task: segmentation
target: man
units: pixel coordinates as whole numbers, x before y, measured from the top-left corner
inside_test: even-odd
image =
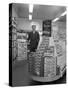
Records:
[[[35,52],[37,48],[39,41],[39,34],[36,30],[36,25],[32,25],[32,31],[29,33],[28,38],[29,44],[29,48],[30,52]]]

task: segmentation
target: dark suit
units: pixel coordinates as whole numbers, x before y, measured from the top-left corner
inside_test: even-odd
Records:
[[[30,41],[29,48],[30,52],[35,52],[35,51],[37,48],[39,40],[39,34],[36,30],[34,34],[33,31],[29,33],[28,36],[28,40]]]

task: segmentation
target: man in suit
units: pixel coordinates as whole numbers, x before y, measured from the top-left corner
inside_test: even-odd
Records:
[[[30,52],[35,52],[37,48],[39,41],[40,37],[39,39],[39,34],[36,30],[36,25],[32,25],[32,30],[28,35],[29,47]]]

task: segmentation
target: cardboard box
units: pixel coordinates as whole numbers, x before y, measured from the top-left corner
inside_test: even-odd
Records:
[[[56,75],[56,59],[53,57],[45,57],[44,64],[44,76],[47,77],[52,77]]]

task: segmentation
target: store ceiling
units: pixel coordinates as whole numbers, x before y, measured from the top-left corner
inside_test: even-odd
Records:
[[[41,20],[52,19],[50,20],[54,19],[66,10],[66,7],[62,6],[57,6],[43,5],[34,5],[32,17],[34,19],[43,19]],[[29,16],[29,5],[27,4],[13,4],[13,8],[15,12],[19,18],[28,18]],[[62,20],[66,20],[66,15],[65,17],[60,19],[60,20],[64,19]]]

